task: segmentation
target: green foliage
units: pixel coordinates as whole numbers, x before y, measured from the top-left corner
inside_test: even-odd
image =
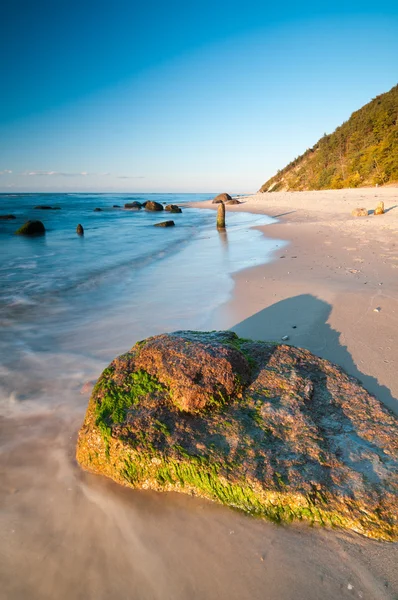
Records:
[[[259,191],[265,192],[272,187],[272,192],[287,188],[292,191],[330,189],[336,189],[388,183],[398,181],[398,84],[388,92],[377,97],[357,111],[332,134],[323,136],[313,147],[297,158],[265,183]]]

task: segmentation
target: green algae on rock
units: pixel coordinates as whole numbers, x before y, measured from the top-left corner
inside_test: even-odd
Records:
[[[297,519],[349,529],[376,539],[393,540],[398,539],[398,424],[395,416],[342,369],[299,348],[272,343],[243,340],[231,332],[203,332],[182,331],[153,337],[138,343],[127,353],[115,359],[103,373],[93,391],[77,443],[77,460],[86,470],[108,476],[117,482],[135,488],[184,492],[204,497],[277,522]]]

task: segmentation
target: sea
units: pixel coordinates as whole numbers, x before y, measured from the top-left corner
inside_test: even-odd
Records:
[[[276,222],[269,216],[227,211],[227,231],[217,232],[214,210],[188,207],[188,203],[209,200],[215,194],[4,194],[0,195],[0,214],[14,213],[16,220],[0,220],[0,447],[2,482],[0,487],[2,544],[0,550],[0,573],[3,598],[185,598],[190,588],[178,588],[186,575],[181,574],[174,580],[167,567],[167,540],[155,526],[153,518],[164,524],[168,514],[178,530],[190,511],[200,510],[201,504],[186,504],[191,499],[159,501],[158,495],[148,491],[146,496],[132,490],[119,490],[117,485],[81,471],[74,460],[75,439],[89,399],[86,392],[111,360],[133,346],[136,341],[158,333],[186,329],[214,329],[214,313],[232,296],[234,272],[270,261],[275,251],[285,242],[267,238],[256,227]],[[181,205],[182,214],[125,210],[123,205],[138,200]],[[27,220],[42,220],[47,232],[42,237],[15,236],[15,231]],[[159,229],[154,224],[172,218],[176,227]],[[140,587],[138,595],[130,595],[132,577]],[[151,520],[151,543],[147,538],[146,519]],[[49,205],[59,210],[39,210],[37,205]],[[84,226],[84,237],[76,234],[78,223]],[[153,563],[159,565],[157,579],[152,572]]]

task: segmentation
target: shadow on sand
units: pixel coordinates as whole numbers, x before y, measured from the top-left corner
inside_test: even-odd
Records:
[[[358,368],[346,346],[340,343],[340,332],[333,329],[328,322],[332,307],[326,302],[310,294],[303,294],[276,303],[230,328],[240,336],[260,340],[274,340],[280,342],[283,335],[288,335],[290,344],[308,349],[316,355],[326,359],[340,366],[349,374],[357,378],[366,389],[398,415],[398,399],[393,396],[389,388],[380,384],[375,377],[362,373]]]

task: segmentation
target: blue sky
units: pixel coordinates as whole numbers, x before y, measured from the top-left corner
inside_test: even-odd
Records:
[[[0,49],[2,92],[0,96],[0,191],[211,191],[248,192],[257,190],[268,177],[349,117],[351,113],[377,95],[389,90],[398,80],[398,3],[335,2],[330,6],[309,2],[300,3],[232,2],[155,2],[110,1],[10,0],[3,9],[0,25]]]

